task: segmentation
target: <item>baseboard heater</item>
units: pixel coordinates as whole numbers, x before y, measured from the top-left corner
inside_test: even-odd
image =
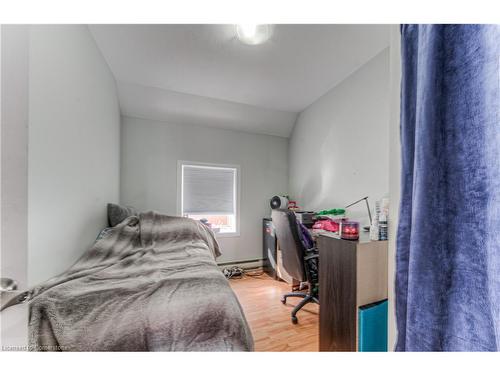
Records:
[[[235,266],[239,266],[242,268],[255,268],[255,267],[257,263],[257,267],[262,265],[264,260],[262,259],[253,259],[251,260],[244,260],[240,261],[226,262],[218,263],[219,268],[220,267]],[[254,267],[249,267],[252,263]]]

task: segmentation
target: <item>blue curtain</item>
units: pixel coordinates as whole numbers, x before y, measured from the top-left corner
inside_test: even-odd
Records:
[[[401,27],[402,41],[401,131],[402,163],[402,191],[396,255],[396,311],[398,334],[396,351],[500,351],[500,57],[500,25],[406,25]]]

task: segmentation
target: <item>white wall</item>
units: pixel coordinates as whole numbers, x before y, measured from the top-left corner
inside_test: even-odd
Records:
[[[400,93],[401,71],[401,41],[399,25],[392,25],[391,30],[390,53],[390,114],[389,147],[390,154],[389,163],[389,198],[391,203],[389,213],[389,232],[393,234],[389,237],[388,288],[388,299],[389,303],[388,312],[388,346],[389,350],[394,350],[397,337],[394,297],[395,293],[395,265],[396,243],[397,226],[399,218],[400,188],[401,190],[401,160],[400,137]]]
[[[240,237],[220,238],[222,255],[217,261],[226,262],[262,259],[262,218],[270,215],[269,200],[272,196],[287,191],[287,139],[274,136],[253,134],[237,131],[200,126],[171,124],[163,122],[127,117],[122,117],[121,196],[122,204],[131,205],[142,211],[151,209],[166,214],[177,215],[177,164],[180,160],[239,165],[241,169],[240,206]]]
[[[358,199],[368,195],[373,209],[375,201],[388,194],[389,120],[389,51],[388,47],[303,111],[299,116],[290,139],[289,153],[290,173],[289,182],[291,194],[302,208],[314,210],[342,207]],[[361,203],[348,212],[350,217],[361,219],[363,224],[369,224],[365,205]]]
[[[19,25],[2,25],[0,29],[1,53],[1,61],[0,78],[1,87],[0,110],[1,116],[0,139],[1,170],[0,177],[0,210],[0,276],[15,279],[20,289],[25,289],[27,285],[27,239],[28,217],[27,201],[28,141],[28,70],[29,36],[28,27]],[[0,313],[0,349],[10,346],[22,346],[27,344],[28,332],[28,314],[27,307],[25,306],[10,314],[8,309]]]
[[[76,25],[65,25],[49,26],[30,26],[29,73],[29,146],[28,169],[28,280],[30,285],[38,283],[63,271],[78,259],[93,241],[101,229],[106,226],[106,203],[119,201],[120,118],[114,77],[111,73],[86,26]]]
[[[27,238],[28,216],[27,202],[28,152],[28,74],[29,34],[27,26],[15,25],[1,25],[1,98],[0,102],[1,116],[1,182],[0,186],[1,196],[0,271],[1,277],[7,277],[15,280],[20,288],[27,288]]]

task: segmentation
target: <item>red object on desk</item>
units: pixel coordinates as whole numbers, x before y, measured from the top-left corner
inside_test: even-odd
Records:
[[[339,230],[339,223],[335,221],[328,219],[326,220],[322,220],[316,221],[313,225],[312,229],[320,229],[332,232],[338,232]]]
[[[342,221],[341,224],[341,237],[342,239],[353,240],[358,240],[359,238],[359,222],[355,221]]]

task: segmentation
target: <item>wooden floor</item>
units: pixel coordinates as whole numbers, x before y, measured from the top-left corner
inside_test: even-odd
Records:
[[[291,324],[290,314],[294,306],[299,302],[301,298],[289,298],[285,306],[279,301],[282,294],[291,291],[290,286],[284,282],[276,281],[264,273],[263,275],[254,277],[246,276],[241,279],[231,279],[230,283],[238,298],[243,308],[248,322],[251,328],[255,344],[255,351],[319,351],[319,305],[311,303],[305,306],[297,313],[298,325]]]

